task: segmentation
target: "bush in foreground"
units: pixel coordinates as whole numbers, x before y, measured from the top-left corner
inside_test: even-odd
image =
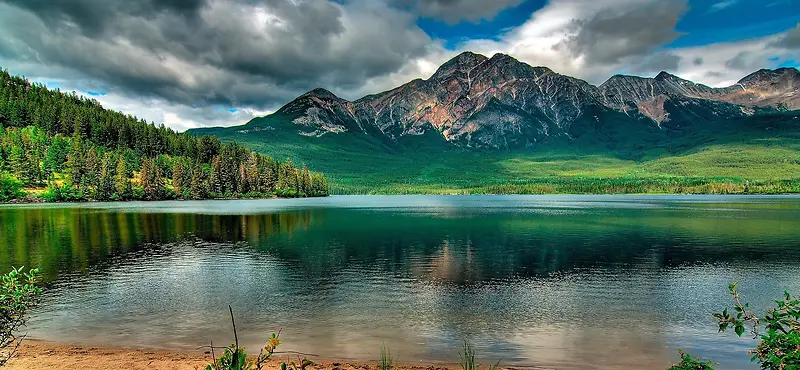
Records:
[[[679,353],[681,358],[681,362],[677,364],[673,364],[668,370],[713,370],[714,363],[696,358],[680,350],[679,349]]]
[[[24,272],[23,268],[13,268],[10,272],[2,276],[0,280],[0,366],[5,365],[10,359],[14,357],[24,336],[18,337],[16,333],[27,322],[27,312],[38,304],[38,298],[43,291],[36,285],[39,274],[39,269],[32,269],[28,272]]]
[[[754,339],[761,340],[754,350],[749,351],[753,356],[751,361],[758,362],[762,369],[777,370],[800,369],[800,299],[793,298],[788,292],[784,292],[783,300],[776,301],[777,307],[770,310],[761,318],[750,310],[750,305],[741,301],[737,283],[731,283],[729,287],[729,294],[734,298],[734,314],[730,313],[727,308],[721,313],[713,314],[718,320],[719,332],[724,332],[732,326],[737,336],[742,336],[746,331],[748,327]]]

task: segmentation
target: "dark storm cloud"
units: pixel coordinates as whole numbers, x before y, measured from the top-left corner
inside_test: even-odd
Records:
[[[578,31],[575,35],[567,39],[558,47],[565,47],[576,56],[581,55],[587,57],[587,64],[615,64],[624,62],[627,58],[647,55],[657,47],[669,43],[680,35],[674,30],[677,22],[687,9],[686,1],[665,0],[658,2],[624,8],[616,8],[599,11],[593,18],[574,22],[574,28]]]
[[[204,4],[206,0],[131,0],[125,1],[115,0],[4,0],[10,4],[33,12],[49,24],[66,22],[76,24],[81,31],[96,35],[104,31],[107,25],[112,24],[120,17],[134,16],[139,17],[151,17],[162,12],[172,12],[177,15],[189,17],[195,15]]]
[[[519,5],[524,0],[395,0],[396,4],[412,8],[422,16],[444,21],[449,24],[456,24],[464,20],[475,23],[485,20],[491,20],[500,12],[505,9]]]
[[[796,50],[800,49],[800,22],[796,27],[788,31],[776,41],[770,44],[770,46],[781,48],[789,50]]]
[[[7,68],[39,65],[38,72],[56,69],[72,71],[72,75],[101,81],[131,95],[156,96],[171,102],[193,106],[216,104],[272,109],[305,91],[321,85],[336,91],[360,88],[368,79],[398,71],[407,59],[424,55],[432,43],[431,39],[415,25],[415,16],[403,11],[370,3],[338,5],[324,0],[293,1],[289,0],[192,0],[188,1],[130,0],[13,0],[6,4],[0,3],[0,51]]]

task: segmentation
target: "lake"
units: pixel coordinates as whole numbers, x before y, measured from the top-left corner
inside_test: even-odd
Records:
[[[232,342],[228,305],[233,306],[241,341],[255,353],[271,332],[282,329],[283,348],[333,359],[377,360],[384,342],[402,363],[457,362],[459,348],[465,339],[475,344],[478,362],[511,365],[544,365],[567,369],[665,368],[677,358],[677,348],[720,362],[723,369],[755,369],[745,351],[755,345],[752,339],[717,333],[712,313],[730,305],[726,284],[738,280],[745,299],[762,312],[785,290],[800,294],[800,197],[732,196],[337,196],[317,199],[106,203],[0,206],[0,267],[37,266],[43,270],[46,292],[28,327],[30,337],[68,343],[130,347],[193,349],[213,342],[218,346]]]

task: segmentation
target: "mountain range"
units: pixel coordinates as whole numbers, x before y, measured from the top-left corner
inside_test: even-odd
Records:
[[[497,54],[490,58],[470,52],[464,52],[445,63],[427,80],[417,79],[391,90],[349,101],[321,88],[307,92],[279,109],[275,115],[294,124],[298,135],[321,137],[349,132],[365,133],[387,143],[401,143],[403,137],[434,132],[453,145],[466,148],[505,149],[534,146],[552,139],[576,140],[586,135],[607,135],[616,129],[632,129],[655,128],[666,132],[680,130],[689,126],[768,113],[800,109],[800,73],[796,68],[763,69],[746,76],[733,86],[722,88],[713,88],[686,80],[663,71],[654,78],[616,75],[599,86],[555,72],[545,67],[533,67],[504,54]]]
[[[489,57],[465,51],[446,62],[429,79],[416,79],[396,88],[352,101],[341,98],[320,87],[298,97],[268,116],[255,118],[243,126],[192,130],[196,134],[214,134],[225,140],[237,140],[274,156],[292,156],[328,171],[346,177],[348,163],[359,163],[380,173],[400,155],[414,162],[429,161],[445,167],[453,156],[433,153],[461,153],[455,161],[463,161],[467,153],[491,154],[500,161],[547,154],[536,161],[544,161],[556,154],[575,153],[579,158],[598,153],[616,160],[646,161],[691,154],[715,145],[742,145],[753,146],[800,144],[800,72],[794,68],[764,69],[751,73],[730,87],[714,88],[662,72],[653,78],[617,75],[598,86],[579,79],[557,73],[546,67],[534,67],[502,53]],[[725,170],[732,167],[715,159],[717,164],[703,176],[738,175]],[[413,182],[428,170],[418,167],[405,181]],[[466,167],[457,165],[444,177],[459,177]],[[654,175],[689,173],[669,170]],[[575,174],[555,171],[548,175]],[[428,158],[418,159],[424,153],[431,154]],[[520,178],[509,173],[506,178]],[[755,167],[743,164],[745,170]],[[794,167],[785,170],[793,174]],[[387,181],[395,180],[387,174]]]

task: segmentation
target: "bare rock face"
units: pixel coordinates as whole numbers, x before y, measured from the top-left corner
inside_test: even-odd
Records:
[[[299,97],[276,112],[296,125],[300,134],[314,136],[347,132],[361,132],[378,137],[382,140],[397,141],[406,136],[422,135],[431,130],[452,144],[467,148],[500,149],[533,146],[541,142],[554,139],[575,140],[582,136],[629,129],[673,130],[707,121],[743,117],[757,113],[755,107],[777,110],[800,109],[800,73],[795,69],[762,70],[744,78],[733,87],[713,88],[692,82],[664,72],[653,78],[617,75],[598,87],[581,80],[559,74],[545,67],[534,67],[503,54],[496,54],[490,58],[470,52],[465,52],[446,62],[427,80],[417,79],[389,91],[367,96],[352,102],[342,99],[323,89],[315,89]]]
[[[780,109],[795,110],[800,109],[800,72],[794,68],[780,68],[775,70],[762,69],[743,78],[734,86],[727,88],[728,92],[722,99],[729,102],[746,106],[770,106]]]

